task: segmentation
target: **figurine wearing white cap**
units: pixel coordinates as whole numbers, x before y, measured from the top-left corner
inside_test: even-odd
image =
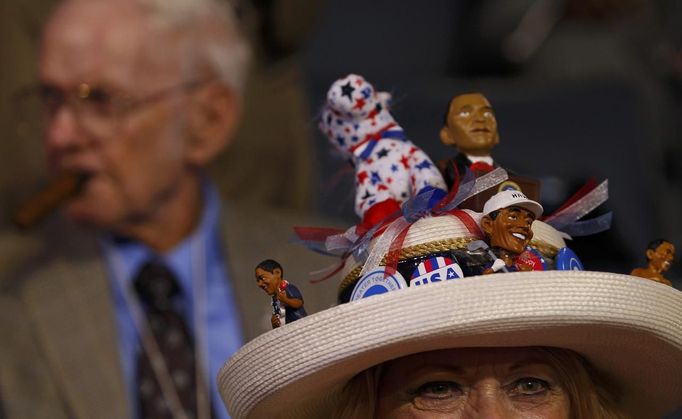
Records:
[[[372,85],[359,75],[351,74],[334,82],[328,92],[319,127],[335,148],[351,161],[355,169],[356,181],[355,211],[362,219],[363,225],[370,227],[394,212],[399,210],[402,203],[421,193],[432,191],[430,204],[434,204],[446,194],[447,188],[439,170],[425,153],[408,139],[402,129],[395,121],[388,109],[390,94],[385,92],[377,92]]]
[[[501,270],[506,272],[522,270],[531,270],[532,266],[527,265],[520,256],[525,252],[533,236],[532,225],[534,220],[541,216],[543,209],[540,204],[527,198],[522,192],[515,190],[504,190],[492,196],[484,205],[483,216],[480,222],[480,226],[486,237],[493,252],[498,258],[491,267],[485,270],[484,274],[497,272]]]

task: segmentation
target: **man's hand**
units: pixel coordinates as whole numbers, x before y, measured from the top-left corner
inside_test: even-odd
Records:
[[[285,290],[278,291],[277,298],[277,299],[285,305],[285,307],[289,307],[295,309],[297,309],[303,306],[303,301],[301,299],[293,298],[288,297]]]
[[[281,326],[281,321],[278,314],[273,314],[271,318],[271,324],[273,329]]]

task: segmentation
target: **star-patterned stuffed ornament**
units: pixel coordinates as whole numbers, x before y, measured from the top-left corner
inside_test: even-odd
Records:
[[[446,194],[446,185],[440,173],[428,156],[411,142],[389,112],[390,93],[378,92],[362,76],[351,74],[334,82],[329,90],[319,126],[332,145],[353,163],[356,175],[355,182],[356,188],[355,211],[361,218],[364,226],[369,228],[400,208],[401,204],[408,199],[424,192],[433,191],[433,202]]]

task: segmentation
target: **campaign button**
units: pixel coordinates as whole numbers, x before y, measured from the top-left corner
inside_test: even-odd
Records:
[[[556,270],[576,270],[580,271],[584,270],[582,263],[578,257],[570,248],[564,247],[557,252],[556,263]]]
[[[547,270],[547,264],[545,260],[539,252],[535,249],[529,246],[528,246],[524,252],[517,258],[515,262],[517,266],[522,265],[528,266],[531,268],[528,270],[533,270],[542,271]]]
[[[430,258],[423,261],[419,264],[413,273],[410,282],[410,286],[418,286],[436,282],[438,282],[460,278],[464,277],[463,271],[456,261],[447,257],[440,256]]]
[[[360,279],[355,286],[351,295],[350,301],[353,301],[399,289],[406,288],[407,284],[403,277],[397,271],[392,274],[385,275],[385,269],[378,269],[367,274]]]

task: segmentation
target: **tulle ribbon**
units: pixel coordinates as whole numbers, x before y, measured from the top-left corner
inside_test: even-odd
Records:
[[[337,229],[308,227],[294,227],[299,241],[316,252],[341,257],[342,261],[335,266],[326,268],[313,274],[324,274],[321,278],[311,280],[312,283],[320,282],[338,273],[343,267],[347,258],[352,254],[356,261],[363,264],[361,276],[379,267],[384,256],[387,275],[395,272],[403,243],[412,224],[422,218],[429,216],[450,215],[458,218],[473,236],[481,238],[482,234],[477,224],[469,214],[457,208],[458,205],[475,195],[506,180],[508,176],[504,169],[498,168],[476,179],[472,172],[467,171],[461,181],[456,170],[456,180],[451,190],[442,200],[432,207],[429,203],[434,191],[428,191],[417,195],[404,203],[399,211],[386,217],[383,221],[372,227],[369,231],[359,233],[357,225],[345,231]],[[369,253],[369,246],[372,239],[382,232],[372,249]]]
[[[483,176],[476,178],[473,172],[467,170],[461,179],[455,168],[455,181],[452,189],[442,200],[432,207],[429,204],[433,191],[424,192],[403,203],[401,210],[390,215],[367,231],[359,231],[357,225],[345,230],[331,228],[301,227],[294,228],[298,241],[313,251],[324,254],[341,258],[341,262],[311,274],[321,276],[309,282],[316,283],[326,280],[342,270],[348,258],[352,255],[356,261],[364,265],[360,277],[378,268],[384,256],[385,275],[390,275],[396,271],[401,249],[412,224],[422,218],[430,216],[450,215],[458,218],[472,235],[478,238],[483,237],[478,225],[468,213],[457,208],[463,202],[481,192],[500,184],[508,178],[507,172],[501,168],[497,168]],[[597,186],[595,179],[591,179],[552,214],[542,219],[561,232],[570,236],[583,236],[597,233],[609,229],[612,221],[612,212],[588,220],[578,221],[608,199],[608,179]],[[381,233],[370,252],[369,247],[373,238],[377,237]]]
[[[405,202],[402,207],[403,216],[392,222],[375,244],[363,266],[360,277],[379,268],[383,255],[387,255],[383,265],[386,267],[385,274],[392,274],[396,269],[403,243],[412,224],[419,219],[428,216],[450,215],[456,217],[463,223],[470,233],[478,238],[482,237],[479,227],[473,219],[465,212],[455,208],[467,199],[485,190],[501,183],[508,178],[507,172],[502,168],[498,168],[476,179],[472,172],[466,171],[463,179],[459,181],[459,173],[455,170],[455,181],[451,190],[445,198],[431,208],[427,206],[432,192],[423,193]]]
[[[592,178],[577,192],[572,196],[558,209],[552,214],[543,218],[543,221],[560,231],[570,236],[584,236],[598,233],[609,229],[611,225],[613,216],[612,211],[589,220],[577,221],[595,209],[608,199],[608,180],[603,181],[601,184],[597,185],[596,180]]]

